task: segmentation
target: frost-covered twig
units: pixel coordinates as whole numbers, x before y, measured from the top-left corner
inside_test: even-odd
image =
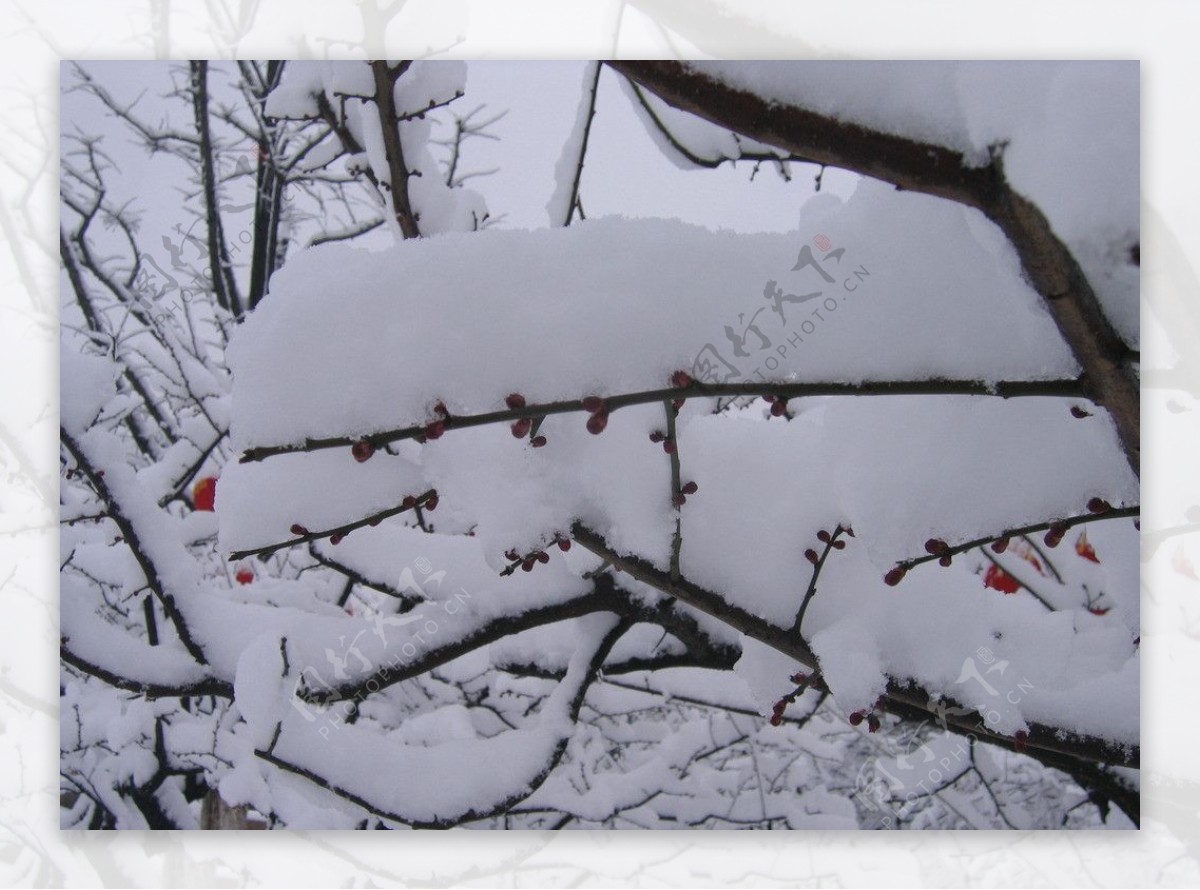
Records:
[[[144,575],[147,583],[162,606],[164,613],[171,622],[181,642],[195,661],[202,665],[209,663],[197,642],[192,638],[184,619],[176,604],[173,592],[164,585],[161,572],[141,545],[141,541],[132,521],[122,510],[120,504],[105,480],[103,471],[95,465],[83,444],[64,428],[60,426],[60,440],[76,464],[77,469],[86,477],[90,485],[104,504],[111,518],[120,530],[125,542]]]
[[[217,190],[218,186],[214,162],[215,155],[213,139],[210,130],[207,61],[199,60],[190,62],[191,81],[194,121],[197,133],[200,160],[199,169],[203,195],[206,242],[211,282],[218,305],[237,316],[241,315],[243,306],[224,235]]]
[[[486,131],[488,127],[502,119],[508,113],[504,110],[481,121],[474,120],[475,116],[484,109],[485,105],[481,105],[464,115],[454,115],[454,135],[447,139],[430,139],[433,144],[450,147],[450,155],[446,168],[445,181],[447,186],[453,188],[459,186],[467,179],[492,173],[497,171],[474,171],[464,174],[458,174],[458,167],[462,158],[463,146],[469,138],[481,138],[496,141],[501,137]],[[462,96],[458,93],[455,98]]]

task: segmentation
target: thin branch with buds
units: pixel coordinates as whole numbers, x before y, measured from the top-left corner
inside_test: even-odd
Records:
[[[1013,528],[943,548],[937,548],[935,552],[897,562],[893,571],[900,572],[900,577],[911,568],[935,560],[944,560],[948,558],[994,542],[1005,542],[1010,539],[1039,532],[1064,531],[1076,526],[1103,520],[1122,518],[1130,518],[1137,519],[1140,513],[1140,505],[1109,509],[1101,513],[1090,512],[1062,519],[1050,520]]]
[[[1082,389],[1078,379],[988,382],[975,380],[928,379],[915,381],[887,381],[852,383],[834,381],[798,383],[746,382],[711,384],[695,382],[689,385],[605,396],[610,411],[634,405],[697,397],[767,395],[779,396],[787,399],[818,396],[976,395],[1003,398],[1026,397],[1078,397]],[[511,422],[517,419],[586,411],[582,398],[526,406],[474,415],[455,415],[442,420],[445,431]],[[241,462],[253,462],[284,454],[350,447],[363,437],[337,436],[307,439],[301,444],[254,446],[242,453]],[[366,438],[375,446],[424,436],[426,425],[414,425],[372,434]]]

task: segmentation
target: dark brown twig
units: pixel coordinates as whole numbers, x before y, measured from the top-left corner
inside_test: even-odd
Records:
[[[414,498],[414,503],[406,503],[381,511],[348,524],[316,532],[308,531],[289,540],[262,547],[232,552],[229,556],[230,561],[235,561],[252,556],[265,556],[277,551],[312,541],[335,537],[339,539],[357,529],[376,524],[382,520],[414,509],[437,495],[436,490],[431,489]]]
[[[685,387],[674,387],[605,396],[609,412],[628,406],[693,397],[776,395],[787,399],[817,396],[870,396],[969,395],[1005,398],[1024,397],[1080,397],[1083,385],[1078,379],[989,382],[974,380],[931,379],[914,381],[772,383],[768,382],[749,382],[714,384],[695,382]],[[443,420],[445,431],[514,421],[521,418],[586,411],[580,398],[472,415],[455,415]],[[243,454],[240,462],[254,462],[278,455],[352,446],[362,436],[337,436],[321,438],[308,438],[302,443],[250,447]],[[426,426],[422,424],[373,433],[366,438],[377,447],[393,442],[416,438],[425,435]]]

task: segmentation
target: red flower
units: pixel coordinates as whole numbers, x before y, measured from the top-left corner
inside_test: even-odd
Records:
[[[1076,542],[1075,547],[1076,553],[1083,558],[1096,563],[1100,562],[1093,547],[1088,540],[1086,530],[1080,534]]]
[[[244,585],[252,583],[255,578],[253,571],[247,567],[240,567],[235,574],[235,579],[239,584]]]
[[[214,511],[217,478],[209,476],[198,479],[193,489],[193,499],[195,510],[210,512]]]
[[[1021,587],[1020,583],[999,566],[992,564],[984,575],[984,587],[999,590],[1007,594],[1016,593]]]

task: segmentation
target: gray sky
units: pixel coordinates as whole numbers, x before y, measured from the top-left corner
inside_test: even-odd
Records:
[[[716,228],[730,228],[740,231],[791,231],[797,227],[800,207],[813,193],[813,165],[793,165],[794,181],[785,184],[775,172],[765,167],[749,182],[752,163],[727,164],[715,170],[680,170],[653,142],[617,82],[618,75],[606,68],[601,75],[597,106],[581,188],[584,208],[588,215],[670,216]],[[583,64],[579,62],[471,62],[464,108],[484,101],[492,109],[510,108],[507,116],[495,126],[502,143],[474,142],[467,159],[473,167],[501,167],[500,174],[474,183],[484,193],[493,212],[508,212],[507,224],[517,227],[546,226],[545,204],[553,187],[553,170],[579,102]],[[840,171],[828,171],[821,188],[847,194],[855,177]]]
[[[606,69],[601,76],[598,101],[580,193],[588,216],[615,215],[676,217],[713,228],[730,228],[740,231],[792,231],[797,227],[800,207],[814,192],[812,165],[793,165],[794,181],[784,183],[774,170],[764,166],[751,182],[752,163],[727,164],[715,170],[681,170],[657,148],[617,83],[617,75]],[[455,106],[461,114],[485,103],[489,112],[508,111],[491,129],[501,140],[472,139],[465,147],[463,166],[469,170],[497,168],[496,174],[471,180],[468,185],[483,194],[494,217],[505,213],[504,227],[539,228],[548,224],[545,206],[554,187],[554,168],[575,115],[582,88],[583,61],[547,62],[471,61],[466,94]],[[187,167],[166,156],[148,159],[145,152],[131,144],[123,128],[91,99],[68,93],[62,99],[62,131],[105,135],[105,147],[122,172],[112,180],[113,195],[135,199],[135,207],[143,213],[147,245],[159,243],[154,231],[168,232],[179,220],[180,188],[186,188]],[[179,101],[161,98],[171,89],[169,62],[88,62],[86,68],[122,102],[141,97],[137,106],[144,116],[156,122],[168,113],[179,128],[191,128],[188,111]],[[853,189],[854,176],[830,169],[824,177],[822,190],[845,194]],[[63,82],[68,85],[74,77],[69,64],[63,66]],[[214,95],[218,94],[219,66],[214,62]]]

